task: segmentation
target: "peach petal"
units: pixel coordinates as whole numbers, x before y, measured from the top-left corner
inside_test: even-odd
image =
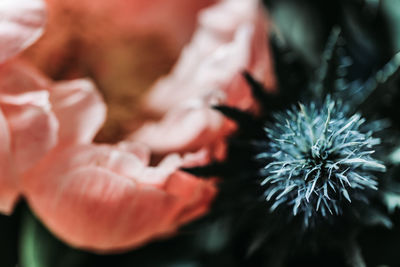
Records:
[[[48,101],[49,95],[47,91],[37,91],[12,96],[2,95],[0,98],[0,104],[7,120],[11,135],[11,146],[13,153],[14,162],[18,173],[22,173],[31,167],[42,157],[57,144],[58,138],[57,139],[58,122],[55,116],[51,111],[49,102]]]
[[[77,80],[67,81],[55,83],[50,92],[50,100],[53,106],[53,109],[60,123],[59,138],[61,145],[67,145],[73,143],[87,143],[91,142],[99,129],[105,121],[106,113],[106,106],[96,87],[92,81],[85,79],[79,79]]]
[[[59,237],[72,246],[96,250],[106,250],[110,249],[117,250],[124,247],[138,244],[148,238],[149,232],[158,232],[155,220],[164,225],[162,218],[164,214],[173,200],[164,193],[153,188],[138,186],[130,180],[104,169],[94,166],[73,170],[66,174],[57,176],[58,183],[49,180],[47,186],[32,189],[37,191],[28,195],[28,200],[35,212],[50,229]]]
[[[131,174],[135,180],[145,184],[151,184],[156,186],[164,184],[170,175],[175,172],[178,168],[182,166],[183,162],[182,158],[177,154],[170,154],[163,159],[156,167],[149,167],[142,169],[138,169]]]
[[[102,167],[127,178],[133,179],[132,173],[137,172],[137,169],[141,169],[145,167],[143,163],[136,155],[120,149],[107,145],[82,145],[78,146],[71,146],[66,148],[62,147],[59,147],[51,153],[52,156],[48,156],[44,159],[48,162],[54,161],[55,165],[51,168],[53,176],[56,175],[68,172],[68,171],[77,169],[83,166],[86,167],[90,166],[97,167]],[[39,165],[45,167],[44,162]],[[60,164],[63,160],[64,164]],[[52,158],[54,155],[55,159]]]
[[[0,93],[3,94],[11,95],[24,93],[45,90],[49,89],[50,81],[39,72],[35,68],[25,61],[21,60],[14,60],[0,66]]]
[[[51,111],[51,106],[49,100],[49,93],[46,89],[48,85],[48,80],[43,77],[27,64],[21,61],[14,60],[1,65],[0,70],[0,137],[2,144],[0,151],[0,212],[8,214],[12,212],[13,207],[19,195],[20,190],[19,179],[19,174],[32,166],[53,147],[54,147],[57,141],[57,135],[58,123]]]
[[[179,220],[182,224],[188,221],[193,217],[197,217],[200,215],[205,213],[209,207],[205,204],[210,202],[217,193],[216,189],[214,186],[214,181],[210,180],[193,179],[193,176],[187,173],[181,171],[177,171],[172,174],[169,178],[165,185],[165,190],[172,194],[182,195],[180,196],[185,199],[185,210],[186,212],[180,215]]]
[[[12,57],[30,45],[40,37],[43,32],[44,26],[46,22],[46,11],[44,2],[40,0],[2,0],[0,4],[0,63]]]
[[[187,168],[205,165],[209,163],[211,158],[210,152],[208,148],[204,147],[199,150],[193,153],[185,153],[183,156],[183,161],[182,166]]]
[[[272,69],[266,31],[266,16],[261,10],[259,1],[255,0],[244,1],[224,0],[200,13],[199,18],[199,26],[191,42],[184,50],[177,64],[169,75],[159,80],[152,89],[146,100],[146,105],[149,110],[165,116],[159,121],[146,123],[132,136],[133,140],[144,143],[150,147],[152,151],[158,154],[163,154],[173,151],[185,152],[197,150],[204,146],[210,147],[222,137],[226,136],[234,127],[211,109],[211,105],[220,104],[232,106],[242,109],[257,109],[250,90],[240,72],[248,70],[259,80],[269,87],[273,87],[275,82],[272,73]]]
[[[195,105],[180,106],[170,112],[159,122],[146,124],[132,135],[131,138],[136,141],[148,145],[154,153],[161,154],[171,151],[183,151],[200,149],[204,144],[214,139],[216,135],[220,132],[220,126],[225,119],[217,112],[207,106],[195,104]]]
[[[0,109],[0,139],[2,143],[0,147],[0,212],[7,214],[11,213],[13,207],[16,200],[18,196],[18,189],[16,177],[13,170],[11,162],[11,148],[10,135],[7,121],[2,111]]]
[[[216,90],[228,90],[233,79],[242,71],[250,68],[259,74],[265,74],[264,68],[271,72],[271,63],[266,38],[266,32],[265,25],[260,23],[266,19],[259,10],[259,1],[254,0],[244,1],[225,0],[207,9],[200,14],[199,21],[199,27],[190,43],[184,50],[178,62],[170,74],[156,83],[148,97],[147,105],[150,110],[160,113],[164,113],[183,102],[195,98],[202,98]],[[249,91],[245,86],[233,91],[238,92]],[[167,97],[173,94],[175,97]]]
[[[136,155],[142,162],[144,165],[148,165],[150,162],[151,151],[150,150],[146,145],[140,143],[125,141],[117,143],[117,148],[123,151],[126,151]]]
[[[158,184],[147,184],[142,178],[138,179],[127,176],[132,165],[138,166],[141,162],[136,156],[110,146],[82,145],[61,151],[55,151],[24,176],[24,191],[28,201],[36,214],[58,237],[74,246],[101,252],[122,250],[143,244],[153,238],[169,235],[176,231],[180,224],[204,214],[215,194],[215,189],[212,183],[202,181],[180,171],[166,172],[167,177]],[[166,163],[159,164],[159,168],[175,164],[175,158]]]

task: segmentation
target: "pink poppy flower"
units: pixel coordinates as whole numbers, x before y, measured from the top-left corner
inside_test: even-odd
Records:
[[[223,158],[225,137],[235,126],[210,108],[213,104],[226,104],[244,108],[252,108],[253,102],[249,89],[239,74],[245,69],[251,71],[257,79],[272,87],[274,83],[266,37],[266,19],[257,0],[236,1],[223,0],[201,13],[197,30],[171,74],[157,83],[147,99],[148,109],[162,117],[161,121],[148,124],[133,134],[131,138],[149,146],[149,150],[132,141],[111,145],[86,144],[65,146],[54,149],[24,174],[22,183],[25,197],[35,213],[54,234],[72,246],[93,250],[99,252],[120,251],[141,245],[153,239],[171,235],[183,224],[207,212],[216,192],[214,181],[201,180],[178,169],[184,166],[196,166],[206,164],[215,158]],[[98,80],[109,74],[108,64],[93,64]],[[116,55],[115,50],[105,58],[120,63],[128,58],[134,62],[135,58],[126,57],[124,53]],[[164,156],[157,166],[149,166],[150,151]],[[115,70],[115,75],[132,72],[131,63]],[[90,12],[89,2],[83,0],[82,5],[73,6],[81,12]],[[108,44],[107,37],[90,39],[99,32],[82,37],[88,45],[87,37],[94,42],[101,40]],[[45,52],[39,43],[33,51]],[[88,65],[78,62],[77,67],[85,69]],[[73,134],[66,134],[68,140],[76,140]],[[122,87],[127,86],[123,80],[116,79]],[[142,4],[144,10],[156,8]],[[57,0],[49,0],[50,4],[58,5]],[[85,33],[92,33],[90,28],[83,28]],[[85,133],[84,124],[78,124],[83,130],[78,132]],[[93,13],[98,14],[97,7],[93,7]],[[113,84],[109,88],[114,88],[119,84]],[[181,156],[172,153],[179,152]]]
[[[24,182],[25,193],[28,201],[33,210],[50,229],[53,233],[66,242],[73,246],[101,252],[119,251],[138,246],[152,239],[169,236],[174,233],[179,226],[203,214],[207,211],[216,191],[213,182],[198,179],[184,172],[177,170],[180,166],[185,166],[199,160],[204,154],[193,155],[183,158],[176,154],[172,154],[165,158],[155,167],[148,166],[149,160],[149,150],[135,143],[121,143],[113,146],[107,145],[85,145],[75,146],[50,154],[34,168],[25,175]]]
[[[53,79],[66,79],[82,77],[89,77],[93,79],[104,97],[108,107],[107,121],[96,140],[103,142],[117,142],[127,136],[132,129],[138,127],[146,115],[141,111],[139,103],[143,95],[156,78],[168,72],[179,55],[182,48],[190,39],[196,25],[197,12],[202,9],[216,2],[216,0],[150,0],[45,0],[48,5],[49,19],[47,27],[43,37],[33,46],[25,52],[23,56],[32,62]]]
[[[0,168],[2,175],[0,181],[1,186],[0,193],[0,211],[4,213],[10,213],[15,202],[21,191],[19,177],[34,166],[43,157],[56,146],[67,146],[71,144],[86,143],[91,142],[94,136],[105,119],[105,106],[93,83],[85,79],[56,83],[52,83],[26,63],[17,61],[7,63],[0,66],[0,137],[3,143],[0,158],[4,159]]]
[[[83,79],[53,83],[24,61],[14,61],[0,68],[0,106],[4,113],[0,113],[0,135],[7,143],[0,157],[11,161],[11,170],[5,160],[3,169],[9,188],[0,196],[5,198],[7,212],[11,210],[12,206],[21,191],[31,207],[44,224],[61,239],[74,246],[103,252],[121,250],[137,246],[154,238],[170,235],[181,225],[203,214],[207,211],[216,191],[214,182],[201,180],[179,170],[183,166],[192,166],[206,161],[208,155],[202,151],[182,157],[170,154],[155,167],[149,167],[150,152],[142,146],[134,143],[123,143],[116,145],[89,145],[104,119],[104,106],[91,82]],[[194,21],[194,15],[200,7],[213,1],[174,1],[175,12],[166,12],[172,2],[167,5],[162,0],[155,6],[139,1],[129,3],[125,1],[98,1],[95,6],[91,1],[49,1],[50,15],[49,34],[54,26],[55,14],[60,15],[65,8],[81,12],[93,12],[103,18],[113,14],[108,20],[128,30],[129,26],[113,18],[121,18],[117,10],[126,12],[127,4],[132,5],[131,9],[143,13],[157,11],[156,20],[162,12],[165,20],[177,12],[189,11],[180,17]],[[62,24],[65,30],[55,37],[46,37],[31,51],[40,51],[48,60],[66,60],[51,49],[54,44],[68,45],[63,38],[82,38],[85,45],[91,45],[100,40],[108,42],[105,35],[99,37],[98,24],[93,30],[77,27],[74,33],[67,32],[72,29],[69,24]],[[182,43],[193,23],[173,22],[167,28],[166,32],[176,34],[170,41]],[[171,32],[173,27],[182,23],[186,29],[184,35],[181,31]],[[112,35],[114,26],[107,27],[105,31]],[[152,28],[156,30],[155,24],[149,23]],[[12,171],[16,171],[14,176],[8,175]],[[79,30],[88,35],[81,36]],[[61,11],[54,13],[61,5]],[[126,15],[132,18],[132,12]]]
[[[175,67],[169,75],[159,80],[152,89],[147,99],[147,108],[151,111],[164,116],[160,121],[147,123],[132,135],[133,140],[147,144],[156,153],[163,154],[173,151],[193,151],[217,142],[232,129],[218,112],[212,110],[211,106],[217,104],[229,105],[244,109],[252,108],[254,104],[249,88],[241,76],[243,70],[249,71],[268,88],[273,88],[275,83],[267,40],[267,20],[258,0],[239,1],[225,0],[201,12],[198,27],[191,41],[184,49]]]

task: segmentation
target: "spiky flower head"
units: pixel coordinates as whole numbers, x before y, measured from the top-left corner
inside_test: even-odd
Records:
[[[285,205],[292,209],[293,215],[304,214],[304,221],[307,226],[309,219],[316,214],[325,217],[335,214],[341,214],[344,202],[359,201],[367,201],[367,191],[376,190],[378,184],[374,175],[375,171],[385,171],[385,166],[371,156],[374,152],[373,147],[380,143],[380,139],[372,136],[373,132],[371,128],[359,114],[348,116],[346,106],[332,99],[328,96],[321,106],[314,103],[294,107],[287,111],[274,114],[274,122],[266,125],[265,130],[269,141],[265,151],[256,156],[267,163],[262,171],[263,175],[262,186],[266,187],[264,194],[267,201],[271,202],[271,211]]]

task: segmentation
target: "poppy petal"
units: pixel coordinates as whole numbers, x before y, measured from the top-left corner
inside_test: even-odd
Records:
[[[223,123],[224,119],[219,113],[213,110],[208,106],[203,106],[195,104],[195,105],[180,107],[172,110],[159,122],[151,123],[147,123],[141,128],[134,133],[131,137],[134,140],[148,145],[153,152],[159,154],[164,154],[173,151],[187,151],[200,149],[204,144],[214,140],[216,135],[220,132],[220,125]]]
[[[58,122],[50,107],[49,96],[48,91],[37,91],[35,92],[29,92],[16,95],[1,95],[0,100],[0,104],[7,120],[11,135],[11,143],[14,156],[14,162],[18,173],[22,173],[31,167],[42,157],[56,145],[58,140],[57,134],[58,130]]]
[[[57,118],[60,124],[59,137],[61,145],[67,145],[73,143],[90,143],[105,120],[106,114],[106,108],[105,104],[92,81],[85,79],[79,79],[77,80],[67,81],[55,83],[50,90],[50,100]]]
[[[16,200],[18,196],[18,188],[16,178],[11,162],[11,148],[10,135],[7,121],[2,111],[0,109],[0,139],[2,143],[0,147],[0,212],[7,214],[11,213],[13,207]]]
[[[28,201],[39,218],[60,238],[73,246],[93,250],[98,252],[119,251],[140,245],[154,238],[158,238],[172,234],[182,223],[199,216],[206,211],[215,193],[215,189],[212,183],[201,180],[171,168],[164,172],[160,171],[165,177],[158,179],[159,183],[138,177],[140,169],[146,168],[138,157],[117,147],[102,145],[82,145],[63,150],[55,151],[24,176],[24,191]],[[176,165],[177,160],[171,157],[159,166],[147,168],[166,168],[172,165]]]
[[[45,3],[40,0],[4,0],[0,2],[0,63],[14,56],[24,49],[29,46],[41,36],[46,22],[46,16]]]

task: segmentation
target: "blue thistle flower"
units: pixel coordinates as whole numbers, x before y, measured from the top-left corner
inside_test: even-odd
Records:
[[[321,108],[314,103],[307,105],[299,104],[299,107],[294,107],[285,112],[279,112],[273,115],[274,122],[267,124],[265,130],[269,142],[264,152],[259,153],[256,158],[267,163],[262,171],[263,178],[261,185],[265,188],[264,195],[266,200],[270,202],[272,211],[283,205],[290,206],[294,216],[303,213],[305,225],[308,225],[309,219],[316,214],[326,217],[330,214],[342,214],[343,201],[350,202],[354,199],[358,201],[368,202],[366,191],[377,189],[378,183],[374,175],[374,171],[384,172],[386,168],[383,164],[372,157],[374,152],[373,147],[380,143],[380,138],[374,138],[371,124],[366,124],[364,119],[358,114],[347,116],[349,108],[338,101],[334,101],[328,96]]]

